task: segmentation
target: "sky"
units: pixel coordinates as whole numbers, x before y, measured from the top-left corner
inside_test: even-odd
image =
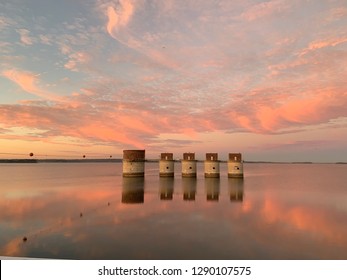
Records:
[[[0,158],[28,158],[31,152],[37,158],[81,158],[83,154],[88,158],[121,157],[123,149],[146,149],[146,158],[157,158],[161,152],[173,152],[175,158],[182,158],[183,152],[195,152],[198,159],[204,159],[205,153],[218,152],[220,159],[227,159],[228,153],[241,152],[245,160],[335,162],[347,160],[347,2],[343,0],[219,0],[93,0],[56,1],[50,0],[14,0],[0,2]]]

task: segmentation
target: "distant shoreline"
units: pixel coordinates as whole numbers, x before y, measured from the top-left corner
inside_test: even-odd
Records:
[[[0,163],[102,163],[111,162],[118,163],[122,162],[122,159],[0,159]],[[242,162],[249,164],[260,164],[258,163],[265,164],[347,164],[347,162],[311,162],[305,161],[299,162],[301,161],[293,162],[284,162],[264,161],[244,161]],[[146,159],[145,162],[159,162],[159,159]],[[227,161],[225,160],[221,160],[218,162],[223,163],[227,163]],[[197,162],[204,162],[204,160],[197,160]],[[176,162],[180,162],[180,160],[173,160]]]
[[[110,162],[122,162],[122,159],[0,159],[0,163],[85,163]]]

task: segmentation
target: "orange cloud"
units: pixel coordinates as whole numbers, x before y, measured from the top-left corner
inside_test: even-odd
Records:
[[[136,139],[136,137],[131,137],[127,136],[126,129],[122,128],[122,126],[115,125],[114,127],[94,121],[94,122],[87,124],[87,123],[76,129],[76,130],[70,133],[77,137],[89,138],[93,138],[107,142],[111,142],[112,141],[128,145],[131,145],[139,148],[143,148],[143,142]],[[124,125],[127,126],[127,124]]]
[[[11,80],[19,85],[23,90],[27,92],[32,93],[38,90],[37,86],[34,84],[37,82],[37,78],[34,74],[26,72],[23,72],[15,70],[8,70],[2,72],[2,75],[10,80]]]
[[[255,133],[281,133],[281,129],[297,129],[302,126],[324,123],[340,117],[344,115],[342,107],[347,106],[347,95],[342,88],[335,87],[322,89],[315,88],[318,86],[313,85],[312,88],[303,90],[291,94],[292,89],[288,88],[281,89],[277,89],[271,94],[265,95],[260,91],[254,95],[252,99],[240,103],[230,104],[230,112],[225,112],[229,119],[234,125]],[[288,90],[283,95],[282,90]]]
[[[260,125],[264,130],[271,131],[275,129],[277,125],[278,121],[278,114],[277,110],[275,110],[269,107],[265,106],[260,106],[258,107],[256,115],[259,120],[260,124]]]
[[[127,115],[120,115],[118,118],[120,122],[121,122],[128,127],[131,128],[151,134],[155,132],[156,131],[142,120],[146,119],[146,115],[144,114],[140,114],[138,115],[131,116]]]

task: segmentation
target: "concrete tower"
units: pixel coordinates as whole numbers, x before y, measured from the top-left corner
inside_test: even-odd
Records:
[[[204,162],[205,177],[219,178],[220,176],[220,170],[219,165],[218,154],[216,153],[206,153],[206,159]]]
[[[197,162],[195,159],[195,153],[184,153],[183,155],[183,159],[181,163],[182,165],[182,177],[196,177],[197,175]]]
[[[145,150],[124,150],[123,153],[123,177],[144,177],[145,156]]]
[[[229,153],[228,168],[228,177],[231,178],[243,178],[243,163],[241,153]]]
[[[159,162],[159,173],[160,177],[174,177],[174,166],[173,153],[161,153],[161,158]]]

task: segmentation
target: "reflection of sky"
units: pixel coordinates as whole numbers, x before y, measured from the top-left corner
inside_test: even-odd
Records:
[[[147,165],[149,170],[145,179],[137,181],[133,203],[122,203],[122,197],[132,188],[123,178],[115,174],[121,170],[121,164],[39,165],[20,166],[16,165],[1,166],[1,183],[12,180],[3,176],[19,169],[23,173],[36,171],[36,175],[46,170],[48,174],[54,175],[50,181],[46,176],[45,185],[17,180],[15,187],[0,187],[0,255],[84,259],[190,259],[346,259],[347,244],[347,210],[340,205],[346,205],[347,195],[343,185],[346,180],[346,165],[299,165],[245,164],[245,180],[237,181],[226,178],[226,168],[221,164],[221,179],[206,180],[198,169],[198,179],[182,178],[178,172],[173,181],[167,180],[169,190],[173,188],[172,200],[160,200],[161,191],[167,192],[165,184],[159,180],[155,163]],[[184,200],[184,192],[191,189],[191,185],[196,197],[192,200]],[[77,175],[64,178],[64,173],[76,167]],[[218,201],[211,202],[207,196],[212,193],[219,194]],[[230,199],[242,193],[242,202]],[[78,172],[79,168],[85,170],[86,178]],[[144,192],[143,201],[138,203],[137,199]],[[11,192],[23,194],[12,197]],[[24,236],[28,238],[28,242],[21,241]],[[193,184],[188,184],[184,179],[188,179]]]

